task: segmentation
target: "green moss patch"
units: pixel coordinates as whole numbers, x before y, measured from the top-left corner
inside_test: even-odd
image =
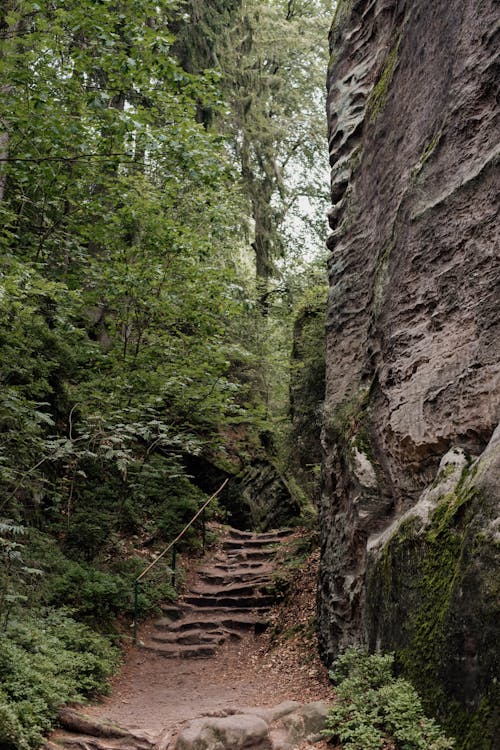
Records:
[[[379,113],[385,106],[387,99],[389,88],[398,63],[398,55],[402,36],[400,33],[390,50],[387,56],[380,76],[369,98],[367,106],[367,110],[370,122],[374,121]]]
[[[473,470],[464,471],[455,490],[443,496],[425,530],[419,518],[410,519],[397,530],[370,569],[367,583],[370,636],[372,647],[376,644],[384,649],[395,648],[399,665],[422,695],[426,710],[433,713],[449,732],[457,738],[457,750],[491,750],[495,731],[495,706],[499,701],[498,686],[491,678],[497,646],[495,636],[498,611],[493,580],[495,567],[493,546],[485,539],[478,540],[478,531],[487,501],[473,484]]]

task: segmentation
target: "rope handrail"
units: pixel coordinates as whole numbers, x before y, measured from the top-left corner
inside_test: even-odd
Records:
[[[223,489],[229,480],[228,477],[215,493],[208,499],[191,520],[173,541],[139,574],[139,576],[135,579],[138,583],[165,555],[184,535],[205,509],[208,505]]]
[[[134,611],[133,634],[133,642],[136,643],[137,639],[137,623],[138,601],[138,586],[140,582],[149,571],[172,549],[175,557],[175,545],[184,535],[192,525],[204,511],[208,505],[223,489],[229,481],[229,476],[218,489],[215,493],[213,493],[174,540],[140,573],[134,581]]]

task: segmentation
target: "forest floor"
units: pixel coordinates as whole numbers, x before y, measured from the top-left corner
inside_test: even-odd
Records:
[[[99,703],[85,708],[85,713],[97,720],[110,720],[132,731],[142,730],[151,735],[174,736],[190,720],[212,712],[242,707],[273,706],[285,700],[296,700],[303,703],[321,700],[331,701],[333,696],[326,669],[318,657],[315,630],[315,600],[319,551],[314,551],[293,573],[287,597],[272,609],[270,627],[262,635],[246,634],[240,641],[225,643],[212,658],[204,659],[167,659],[156,653],[131,646],[125,650],[123,667],[112,682],[110,694]],[[139,632],[139,640],[146,640],[153,625],[147,622]],[[313,746],[319,750],[327,745],[322,742]]]

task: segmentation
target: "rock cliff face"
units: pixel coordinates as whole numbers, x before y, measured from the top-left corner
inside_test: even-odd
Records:
[[[398,652],[400,661],[442,719],[450,717],[462,747],[491,748],[495,729],[492,708],[498,634],[498,589],[492,568],[500,535],[498,516],[500,436],[495,432],[500,416],[500,364],[499,125],[496,99],[498,80],[498,4],[493,0],[339,0],[331,34],[328,106],[332,191],[325,420],[323,433],[322,562],[319,589],[319,623],[321,650],[330,661],[341,647],[355,641]]]

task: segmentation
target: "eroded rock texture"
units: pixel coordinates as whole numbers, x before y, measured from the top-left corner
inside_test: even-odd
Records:
[[[498,482],[493,481],[500,442],[491,438],[500,419],[499,209],[498,32],[499,5],[492,0],[340,0],[332,29],[328,105],[332,191],[325,423],[323,442],[325,456],[322,507],[322,563],[319,591],[320,646],[327,661],[346,643],[365,641],[373,648],[397,649],[403,664],[441,716],[450,716],[450,704],[456,708],[452,722],[462,747],[493,747],[492,687],[498,667],[495,652],[498,592],[492,571],[499,495]],[[474,721],[481,723],[481,734],[474,734]]]
[[[302,704],[292,701],[288,701],[269,708],[249,708],[222,710],[215,715],[202,717],[190,722],[177,738],[174,750],[295,750],[299,745],[308,747],[322,738],[321,732],[324,728],[328,710],[328,705],[320,701],[314,703]]]

